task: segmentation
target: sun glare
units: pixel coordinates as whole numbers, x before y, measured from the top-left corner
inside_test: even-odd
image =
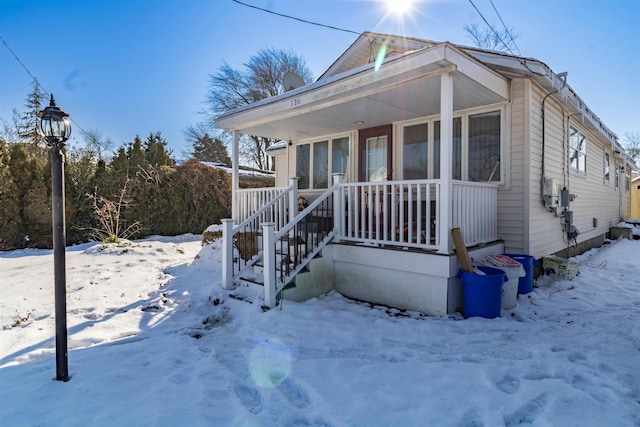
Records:
[[[386,0],[387,8],[388,6],[389,11],[397,15],[401,16],[408,12],[411,8],[413,0]]]

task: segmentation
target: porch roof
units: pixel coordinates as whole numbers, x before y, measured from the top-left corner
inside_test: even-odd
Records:
[[[509,86],[507,78],[492,70],[462,50],[447,42],[435,45],[389,58],[378,69],[371,63],[332,76],[300,88],[221,114],[215,121],[216,127],[241,133],[291,141],[373,127],[386,124],[440,113],[440,74],[451,73],[453,78],[453,109],[457,110],[502,102],[509,99]]]

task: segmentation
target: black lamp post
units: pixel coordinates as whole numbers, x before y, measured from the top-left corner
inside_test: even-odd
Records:
[[[52,198],[53,239],[54,259],[55,303],[56,343],[56,381],[69,381],[68,368],[66,304],[66,287],[65,256],[66,238],[65,230],[64,167],[63,148],[71,133],[71,128],[67,114],[56,105],[52,94],[51,96],[50,105],[39,113],[40,121],[40,128],[51,150]]]

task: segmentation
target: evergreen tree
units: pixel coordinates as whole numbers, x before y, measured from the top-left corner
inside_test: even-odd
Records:
[[[217,138],[212,138],[206,133],[197,139],[193,144],[193,151],[192,155],[193,157],[202,161],[213,162],[220,162],[226,165],[231,165],[231,160],[228,154],[227,148],[221,140]]]
[[[10,148],[8,165],[11,178],[15,186],[18,209],[18,220],[22,242],[17,242],[21,248],[27,245],[43,247],[51,240],[51,214],[48,193],[42,168],[35,158],[29,158],[22,144],[15,144]]]
[[[129,145],[127,152],[128,164],[128,170],[135,174],[139,168],[144,166],[146,162],[146,155],[143,146],[142,142],[138,136],[136,136],[133,143]]]
[[[0,141],[0,250],[8,250],[18,247],[23,238],[19,207],[18,192],[9,169],[8,160],[8,153],[6,145]]]
[[[29,152],[32,154],[37,153],[39,148],[44,148],[46,145],[44,137],[39,130],[39,123],[38,114],[41,110],[43,105],[44,97],[38,82],[34,80],[33,89],[28,95],[25,104],[27,110],[21,115],[20,122],[18,125],[18,132],[21,139],[30,144]]]
[[[160,131],[154,134],[151,132],[144,144],[145,155],[145,159],[148,164],[155,166],[171,166],[176,163],[171,158],[167,148],[167,143],[161,136]]]

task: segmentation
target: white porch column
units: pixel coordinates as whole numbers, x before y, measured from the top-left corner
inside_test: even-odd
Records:
[[[453,78],[450,72],[441,75],[441,95],[440,142],[440,185],[439,206],[438,253],[448,254],[451,247],[451,240],[450,231],[452,227],[453,211],[453,203],[451,198],[453,193],[452,171],[453,135]]]
[[[344,198],[341,185],[344,181],[344,173],[332,173],[333,181],[333,185],[338,187],[334,189],[333,196],[333,211],[334,229],[336,233],[333,240],[338,243],[343,232],[343,221],[345,217],[343,206]]]
[[[299,177],[289,177],[289,186],[293,189],[290,193],[289,204],[289,216],[288,221],[291,222],[295,217],[298,213],[298,183]]]
[[[239,217],[238,205],[238,201],[237,192],[239,188],[239,143],[240,135],[238,131],[234,130],[232,134],[233,134],[232,161],[232,219],[237,222]]]
[[[273,308],[276,306],[277,296],[276,286],[275,253],[275,223],[271,222],[266,223],[262,223],[264,247],[263,248],[263,266],[264,289],[264,303],[266,307]]]
[[[222,287],[228,290],[233,289],[233,226],[234,224],[233,219],[227,218],[222,219],[223,231],[222,271]]]

